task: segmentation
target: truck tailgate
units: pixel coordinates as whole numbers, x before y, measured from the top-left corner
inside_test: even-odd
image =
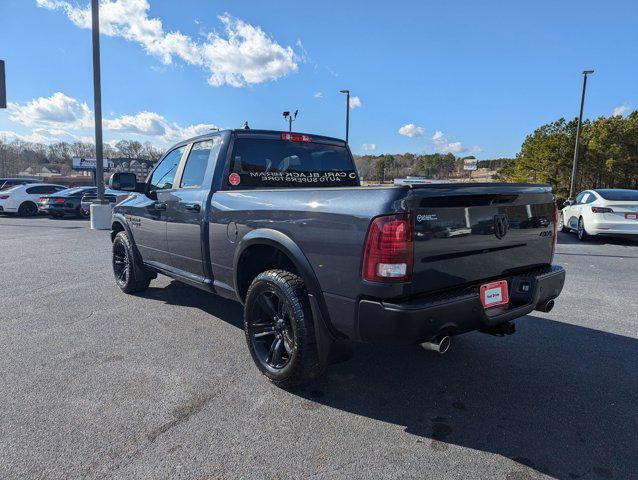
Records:
[[[414,255],[413,288],[417,293],[433,291],[489,279],[496,279],[515,272],[551,263],[555,222],[555,206],[550,186],[518,184],[444,184],[413,186],[406,200],[413,217],[414,227]]]

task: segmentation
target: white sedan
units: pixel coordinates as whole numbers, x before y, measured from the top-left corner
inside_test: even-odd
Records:
[[[48,195],[69,188],[61,185],[38,183],[28,184],[15,186],[5,190],[0,190],[0,213],[17,213],[21,216],[32,216],[38,213],[37,201],[43,195]]]
[[[560,212],[559,225],[563,231],[575,231],[582,242],[590,236],[602,235],[615,236],[633,236],[638,239],[638,190],[620,189],[598,189],[584,191],[578,195],[574,201],[569,200],[565,202],[564,207]]]

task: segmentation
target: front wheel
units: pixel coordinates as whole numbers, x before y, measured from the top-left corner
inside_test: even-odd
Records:
[[[589,235],[586,231],[583,219],[584,218],[580,217],[578,223],[577,235],[579,240],[582,241],[586,241],[588,240],[590,236]]]
[[[290,388],[307,382],[319,376],[322,372],[324,367],[319,357],[312,316],[307,293],[303,280],[296,274],[283,270],[270,270],[261,273],[254,279],[248,290],[245,307],[244,323],[246,339],[253,360],[262,373],[272,382],[282,388]]]
[[[153,276],[145,272],[143,268],[137,265],[131,242],[125,231],[121,231],[116,236],[113,242],[112,251],[112,265],[116,283],[121,290],[126,293],[133,293],[143,291],[147,289]]]

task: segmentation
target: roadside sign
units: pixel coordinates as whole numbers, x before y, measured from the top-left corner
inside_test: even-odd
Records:
[[[463,169],[466,170],[470,171],[477,170],[477,168],[478,160],[474,158],[467,158],[469,159],[464,159],[464,164]]]
[[[84,158],[74,157],[72,160],[72,170],[89,171],[96,171],[97,161],[95,158]],[[109,160],[105,158],[103,161],[103,165],[104,171],[110,171]]]

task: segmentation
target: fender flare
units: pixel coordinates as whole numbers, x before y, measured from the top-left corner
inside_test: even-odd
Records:
[[[255,245],[265,245],[278,249],[290,259],[305,283],[313,315],[313,319],[320,355],[324,361],[327,361],[331,348],[336,336],[330,322],[322,291],[311,264],[301,249],[290,237],[279,231],[265,228],[251,230],[242,239],[236,249],[233,262],[234,278],[234,287],[239,297],[238,272],[238,266],[241,258],[246,249]]]

